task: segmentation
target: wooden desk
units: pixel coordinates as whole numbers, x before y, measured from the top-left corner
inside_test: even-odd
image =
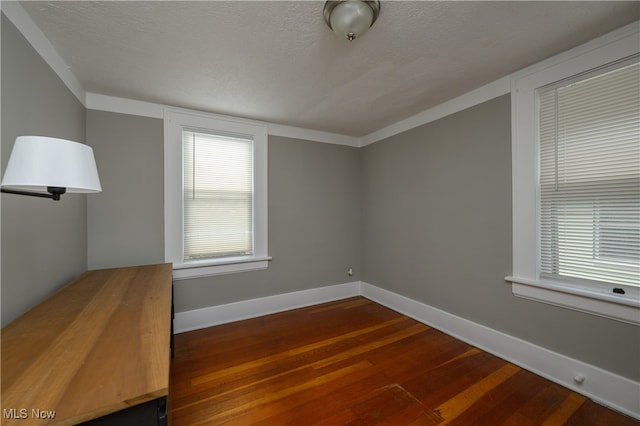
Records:
[[[2,329],[1,342],[1,369],[2,425],[52,424],[69,425],[76,424],[155,400],[166,400],[169,384],[172,293],[172,264],[155,265],[88,271]],[[56,412],[53,419],[42,419],[52,413]]]

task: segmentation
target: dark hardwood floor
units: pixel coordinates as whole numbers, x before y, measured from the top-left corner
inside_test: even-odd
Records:
[[[176,335],[170,395],[170,418],[175,426],[208,425],[433,425],[439,424],[476,425],[639,425],[636,421],[599,405],[580,395],[418,322],[361,297],[357,297]]]

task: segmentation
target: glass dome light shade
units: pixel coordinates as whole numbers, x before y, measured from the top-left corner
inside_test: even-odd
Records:
[[[327,2],[325,8],[330,7],[327,19],[327,22],[333,31],[342,38],[346,38],[352,40],[365,34],[377,18],[377,14],[374,10],[374,7],[367,2],[358,0],[345,0],[337,2]]]

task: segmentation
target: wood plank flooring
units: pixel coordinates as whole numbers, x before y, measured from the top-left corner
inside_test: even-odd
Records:
[[[582,396],[427,326],[361,297],[357,297],[176,335],[170,394],[170,419],[175,426],[210,425],[516,425],[639,425],[636,421],[599,405]]]

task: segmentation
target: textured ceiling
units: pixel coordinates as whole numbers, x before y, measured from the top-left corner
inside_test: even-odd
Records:
[[[79,2],[28,2],[20,3],[56,49],[87,92],[140,100],[361,137],[631,22],[640,19],[640,2],[505,2],[383,1],[379,20],[365,36],[350,43],[335,36],[323,22],[323,1],[191,2],[176,1],[142,2],[83,1]]]

